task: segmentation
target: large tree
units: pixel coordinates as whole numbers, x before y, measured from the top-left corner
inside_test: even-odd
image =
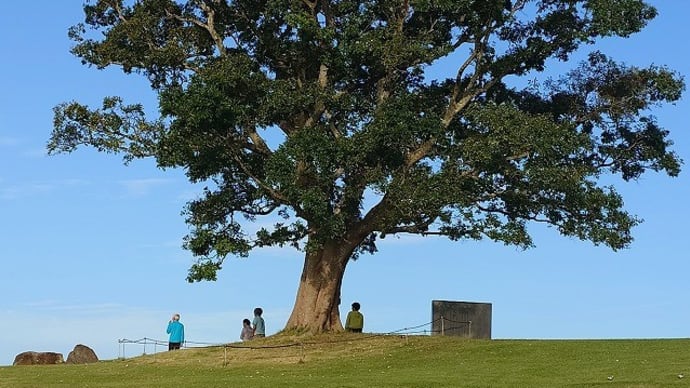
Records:
[[[75,55],[96,68],[115,67],[147,77],[159,98],[160,117],[145,117],[143,106],[108,97],[95,109],[73,101],[56,106],[54,129],[48,147],[50,153],[69,152],[83,145],[124,155],[125,161],[152,156],[161,168],[183,168],[191,182],[207,184],[200,198],[188,203],[185,212],[191,231],[183,243],[198,259],[189,271],[188,281],[214,280],[227,256],[248,256],[255,247],[288,246],[304,251],[304,265],[294,308],[285,328],[314,331],[342,330],[338,309],[342,279],[348,262],[360,254],[376,252],[376,240],[399,233],[445,236],[452,240],[485,238],[526,248],[533,244],[526,227],[531,221],[549,224],[562,234],[619,249],[631,244],[631,230],[640,220],[624,210],[621,195],[601,180],[615,174],[629,181],[650,170],[678,175],[681,162],[671,149],[668,134],[650,114],[650,107],[679,99],[684,86],[680,76],[663,67],[638,68],[618,63],[599,52],[592,52],[585,61],[540,83],[527,82],[559,61],[566,62],[575,51],[608,35],[626,37],[642,29],[657,11],[641,0],[405,0],[356,1],[344,0],[98,0],[85,3],[85,22],[69,29]],[[265,218],[275,225],[248,234],[247,223]],[[445,75],[430,80],[428,69],[442,59],[446,62],[433,70],[453,68]]]

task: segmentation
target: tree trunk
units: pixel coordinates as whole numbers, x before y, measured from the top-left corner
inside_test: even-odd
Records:
[[[336,331],[342,331],[343,327],[341,323],[339,310],[341,286],[345,268],[353,248],[350,244],[339,242],[331,242],[319,249],[305,254],[305,261],[293,311],[286,325],[285,330],[291,330],[306,331],[314,333]]]

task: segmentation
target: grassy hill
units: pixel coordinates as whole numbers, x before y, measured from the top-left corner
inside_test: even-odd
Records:
[[[598,386],[649,387],[690,386],[690,339],[626,340],[470,340],[450,337],[407,336],[343,335],[304,337],[280,336],[251,342],[252,348],[224,347],[189,349],[84,365],[23,366],[0,368],[0,387],[318,387],[594,387]]]

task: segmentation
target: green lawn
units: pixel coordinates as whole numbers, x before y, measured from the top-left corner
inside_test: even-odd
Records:
[[[403,336],[378,336],[343,334],[323,337],[280,337],[251,342],[255,346],[274,346],[302,342],[301,346],[247,349],[225,348],[190,349],[85,365],[21,366],[0,368],[0,387],[310,387],[594,387],[598,386],[647,387],[690,386],[690,339],[629,340],[465,340],[451,337]]]

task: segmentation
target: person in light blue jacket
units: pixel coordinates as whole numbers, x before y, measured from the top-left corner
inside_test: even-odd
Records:
[[[169,350],[173,350],[180,349],[181,345],[184,341],[184,326],[180,321],[180,314],[174,314],[168,324],[166,332],[169,336]]]

